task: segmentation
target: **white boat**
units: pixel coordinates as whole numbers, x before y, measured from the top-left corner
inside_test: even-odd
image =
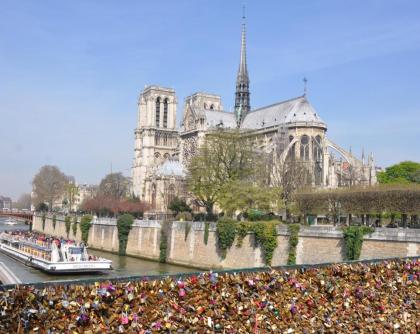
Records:
[[[17,225],[18,223],[16,219],[12,218],[8,218],[4,223],[6,225]]]
[[[34,240],[26,238],[24,233],[18,234],[11,232],[4,232],[0,234],[0,251],[22,262],[26,265],[43,270],[43,271],[56,274],[65,273],[100,272],[112,269],[112,261],[107,259],[89,256],[87,252],[87,247],[70,241],[62,242],[58,240],[51,242],[47,242],[39,240]]]

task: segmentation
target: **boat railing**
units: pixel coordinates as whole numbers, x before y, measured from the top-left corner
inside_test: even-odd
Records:
[[[20,240],[20,243],[23,245],[31,247],[44,251],[51,251],[51,249],[52,248],[41,245],[40,245],[36,243],[25,240]]]

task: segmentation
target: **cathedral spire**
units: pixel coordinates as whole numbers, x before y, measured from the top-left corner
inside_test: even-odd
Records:
[[[235,104],[235,112],[238,124],[239,125],[250,110],[250,100],[249,83],[249,79],[247,67],[246,50],[246,34],[245,11],[245,7],[243,7],[242,26],[241,41],[240,62],[236,81]]]

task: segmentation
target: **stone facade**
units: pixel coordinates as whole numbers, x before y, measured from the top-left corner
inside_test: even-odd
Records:
[[[205,224],[201,222],[188,222],[191,228],[186,236],[186,222],[173,222],[168,230],[167,237],[167,262],[175,264],[207,269],[214,268],[239,268],[262,267],[264,263],[261,248],[255,245],[254,235],[250,233],[245,237],[241,247],[236,247],[236,241],[228,251],[225,258],[221,257],[217,245],[216,227],[214,223],[210,224],[207,245],[204,241]],[[296,264],[314,264],[334,262],[340,262],[345,260],[343,234],[340,228],[325,226],[318,226],[314,227],[302,226],[299,235],[298,244],[296,250]],[[377,228],[373,234],[364,236],[360,259],[374,259],[398,257],[420,257],[420,231],[416,229],[397,229]],[[158,221],[135,221],[129,236],[126,255],[130,255],[155,260],[159,260],[162,222]],[[118,252],[118,231],[115,220],[102,220],[95,221],[89,232],[88,244],[91,248],[114,252]],[[272,266],[279,266],[287,264],[289,248],[289,234],[285,225],[280,225],[277,229],[277,237],[278,245],[273,254]],[[42,227],[42,220],[41,216],[34,216],[33,229],[59,237],[67,237],[64,219],[58,218],[54,230],[51,219],[47,218],[44,231]],[[75,239],[80,240],[80,230],[78,229]],[[71,229],[69,237],[74,238]]]

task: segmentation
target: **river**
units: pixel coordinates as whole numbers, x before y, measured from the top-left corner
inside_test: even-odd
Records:
[[[115,254],[96,250],[88,250],[89,254],[106,258],[112,260],[114,270],[105,273],[89,274],[65,275],[51,275],[34,268],[26,266],[2,253],[0,253],[0,262],[2,262],[24,283],[42,282],[47,281],[81,279],[88,279],[97,277],[104,278],[109,278],[134,275],[146,275],[169,274],[198,271],[194,269],[186,267],[161,263],[147,260],[140,259],[128,256],[119,256]],[[0,231],[15,229],[23,229],[27,230],[28,226],[22,223],[13,226],[5,225],[6,218],[0,216]]]

